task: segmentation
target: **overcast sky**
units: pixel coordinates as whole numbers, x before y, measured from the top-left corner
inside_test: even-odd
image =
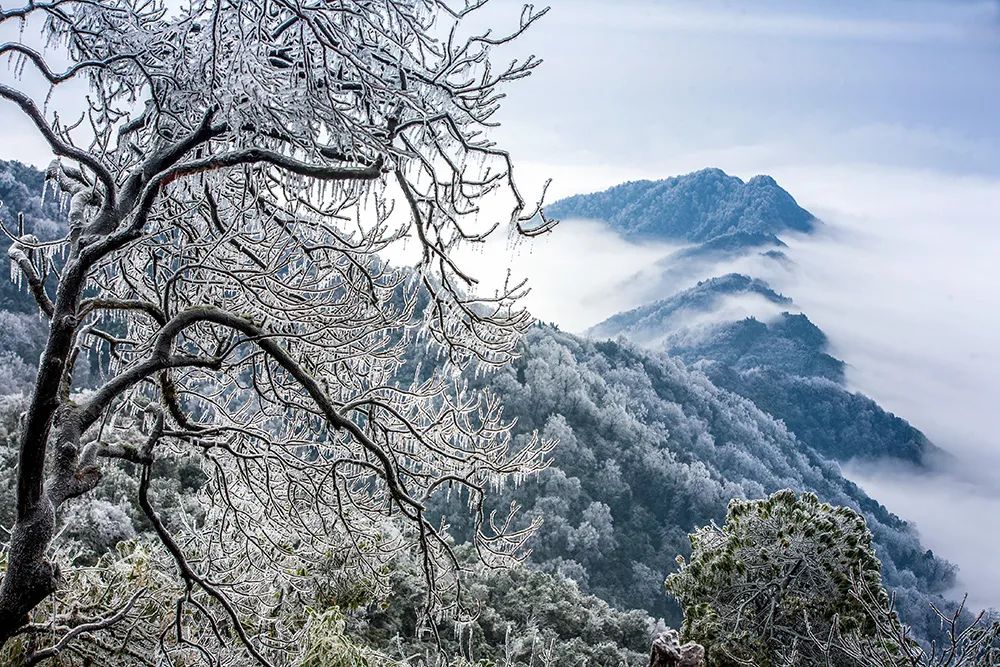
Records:
[[[949,0],[938,2],[867,0],[752,2],[640,0],[551,0],[552,12],[524,39],[523,48],[541,55],[546,63],[533,78],[513,90],[506,110],[504,135],[521,160],[550,166],[560,191],[572,192],[575,172],[596,170],[585,181],[610,182],[633,174],[673,172],[723,162],[736,171],[803,163],[861,162],[962,173],[996,173],[999,168],[997,104],[1000,94],[1000,21],[996,2]],[[493,12],[500,16],[517,3],[503,0]]]
[[[1000,4],[975,0],[789,0],[783,1],[549,0],[553,10],[509,53],[534,52],[546,61],[536,75],[512,88],[497,137],[513,153],[528,185],[552,176],[554,197],[596,190],[634,178],[660,178],[712,165],[745,178],[767,172],[827,224],[820,237],[792,241],[798,272],[771,278],[831,337],[835,352],[849,363],[850,382],[911,421],[960,458],[957,470],[919,479],[887,471],[851,470],[869,491],[921,528],[928,544],[963,567],[963,582],[976,602],[1000,606],[1000,573],[991,560],[1000,548],[1000,447],[997,442],[1000,389],[1000,296]],[[532,304],[538,315],[577,331],[648,296],[624,282],[667,250],[631,247],[597,228],[565,224],[522,262],[536,284]],[[48,159],[28,125],[0,105],[0,156],[43,165]],[[518,1],[498,0],[487,19],[512,22],[519,12]]]

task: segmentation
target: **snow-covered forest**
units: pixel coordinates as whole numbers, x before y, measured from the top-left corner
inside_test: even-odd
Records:
[[[495,667],[661,665],[1000,665],[1000,618],[963,605],[953,564],[927,548],[917,530],[846,477],[841,462],[895,460],[922,467],[941,452],[920,430],[849,387],[825,334],[802,313],[721,322],[712,309],[739,296],[790,309],[795,303],[757,278],[729,272],[614,316],[579,336],[537,321],[523,304],[530,285],[514,280],[487,288],[462,250],[510,238],[504,260],[515,276],[521,249],[584,216],[606,220],[624,239],[662,239],[687,244],[665,260],[663,278],[685,266],[754,254],[786,262],[780,233],[810,233],[819,222],[768,176],[742,181],[717,169],[547,203],[546,188],[522,184],[517,157],[493,140],[507,91],[537,71],[540,58],[510,53],[549,11],[530,5],[489,26],[482,0],[283,1],[48,0],[0,7],[0,102],[28,122],[51,155],[34,166],[0,156],[0,245],[10,262],[10,278],[0,288],[0,665],[210,667],[385,665]]]

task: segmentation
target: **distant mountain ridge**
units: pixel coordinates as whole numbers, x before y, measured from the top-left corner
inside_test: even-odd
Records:
[[[782,240],[772,233],[758,232],[737,231],[721,235],[699,244],[682,248],[660,262],[665,263],[687,260],[720,260],[740,255],[750,249],[758,249],[763,253],[778,253],[783,255],[783,249],[788,247]]]
[[[903,419],[883,410],[873,399],[847,389],[844,376],[845,362],[829,354],[827,336],[804,314],[787,311],[795,305],[791,299],[773,290],[766,282],[743,274],[728,274],[700,282],[669,297],[611,317],[586,331],[594,339],[624,338],[652,350],[664,352],[704,372],[715,385],[748,399],[767,413],[783,421],[800,440],[824,456],[843,461],[854,458],[871,459],[893,457],[920,464],[939,450],[918,430]],[[725,299],[753,297],[787,310],[764,320],[751,316],[727,320],[717,316]]]
[[[751,317],[719,326],[711,335],[692,342],[682,341],[671,342],[670,353],[690,363],[710,359],[740,372],[765,368],[800,377],[820,377],[842,386],[844,382],[844,362],[827,353],[828,343],[826,335],[802,313],[783,312],[776,318],[767,322]]]
[[[746,182],[715,167],[657,181],[637,181],[625,183],[598,193],[575,195],[546,206],[546,213],[551,217],[564,219],[577,218],[605,220],[625,238],[638,240],[659,239],[701,243],[729,234],[737,233],[773,235],[788,230],[803,232],[813,231],[816,220],[811,213],[798,205],[794,198],[769,176],[755,176]]]
[[[657,262],[663,298],[615,315],[587,330],[589,338],[625,338],[650,350],[664,352],[703,372],[718,386],[746,398],[788,426],[800,440],[824,456],[839,460],[892,457],[923,465],[931,452],[940,452],[918,429],[845,386],[845,363],[828,353],[828,338],[805,314],[793,312],[795,302],[762,280],[743,273],[725,273],[690,284],[684,276],[726,269],[738,262],[761,255],[787,268],[795,263],[784,253],[788,247],[777,234],[788,231],[809,232],[818,222],[770,177],[756,176],[745,183],[715,168],[663,180],[627,183],[596,194],[571,197],[550,207],[549,214],[566,218],[585,217],[604,220],[624,237],[643,240],[684,240],[690,244]]]
[[[647,345],[663,337],[670,320],[685,312],[707,311],[717,305],[722,298],[733,296],[757,296],[776,305],[792,305],[791,299],[774,291],[763,281],[743,274],[732,273],[699,282],[691,288],[652,303],[619,313],[592,327],[586,332],[588,336],[598,338],[626,337],[641,345]]]

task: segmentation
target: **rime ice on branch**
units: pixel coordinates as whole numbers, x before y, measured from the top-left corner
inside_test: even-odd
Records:
[[[64,203],[70,224],[68,237],[44,246],[20,230],[10,255],[51,325],[21,434],[16,524],[5,548],[7,570],[0,587],[0,642],[39,630],[32,612],[72,593],[59,588],[72,566],[54,561],[49,551],[63,502],[92,491],[107,465],[125,465],[139,477],[139,504],[156,534],[175,586],[123,592],[103,614],[82,625],[48,613],[43,625],[56,639],[39,656],[113,646],[125,636],[135,657],[219,655],[220,664],[284,664],[305,630],[284,618],[306,574],[335,555],[365,572],[377,573],[399,548],[420,550],[429,591],[428,611],[441,612],[442,591],[458,584],[446,533],[424,513],[430,496],[458,487],[467,493],[477,524],[476,546],[490,564],[517,559],[528,533],[511,529],[510,518],[485,514],[482,499],[490,488],[544,467],[545,443],[513,444],[495,397],[469,394],[453,372],[466,364],[497,365],[509,360],[530,317],[517,304],[523,285],[478,295],[475,278],[453,259],[454,246],[509,232],[532,237],[552,226],[516,187],[510,156],[488,139],[506,84],[529,75],[539,62],[535,57],[494,67],[490,52],[522,34],[545,12],[526,7],[510,32],[470,33],[463,21],[485,2],[434,0],[250,0],[235,3],[195,0],[176,12],[155,0],[51,0],[0,9],[0,23],[21,27],[22,41],[0,44],[0,55],[9,65],[0,97],[29,117],[57,157],[48,170],[48,184]],[[179,525],[160,516],[155,501],[156,461],[198,454],[208,479],[201,501],[207,505],[205,526]],[[59,93],[38,101],[20,89],[21,77],[43,78],[53,90],[70,81],[86,81],[89,105],[81,119],[58,113]],[[442,360],[432,379],[398,382],[405,349],[426,338]],[[77,357],[101,360],[107,380],[95,391],[77,399],[72,374]],[[407,237],[420,248],[420,263],[413,273],[392,268],[380,257]],[[480,211],[485,202],[506,208],[498,221]],[[162,632],[155,609],[169,614]]]

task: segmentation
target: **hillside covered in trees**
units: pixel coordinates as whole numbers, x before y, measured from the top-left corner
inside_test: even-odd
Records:
[[[814,492],[825,501],[854,508],[863,514],[873,534],[888,586],[896,592],[906,619],[929,634],[935,622],[928,605],[954,584],[954,567],[921,546],[917,532],[842,476],[839,466],[797,438],[790,429],[743,397],[714,385],[708,376],[667,355],[650,353],[629,343],[590,341],[540,325],[526,336],[522,357],[487,381],[488,386],[504,398],[520,439],[537,429],[544,437],[558,439],[550,469],[502,495],[501,505],[513,500],[524,507],[526,517],[544,517],[545,527],[533,541],[531,560],[546,571],[561,573],[579,582],[581,587],[623,608],[641,607],[676,624],[680,617],[660,584],[676,555],[687,553],[687,536],[696,526],[723,519],[730,498],[759,498],[783,488]],[[457,509],[451,518],[460,526]]]

